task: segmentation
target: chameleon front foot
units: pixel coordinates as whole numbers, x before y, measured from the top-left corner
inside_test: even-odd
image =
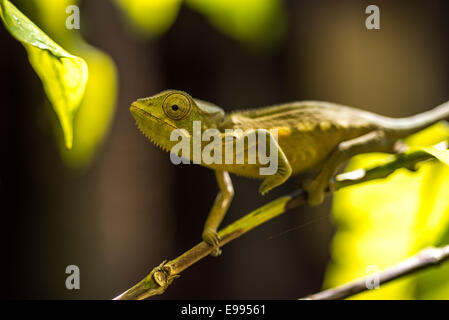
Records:
[[[210,230],[205,230],[202,235],[202,237],[203,241],[204,241],[211,246],[216,247],[211,255],[215,257],[220,256],[222,252],[222,250],[216,246],[218,245],[221,239],[217,232],[214,230],[208,229]]]
[[[284,167],[280,168],[276,174],[268,176],[261,184],[259,188],[259,192],[262,196],[266,194],[274,188],[284,183],[290,176],[292,171],[289,165],[285,163]]]
[[[259,188],[259,193],[262,195],[264,195],[273,188],[271,185],[270,181],[267,179],[263,181],[263,182]]]

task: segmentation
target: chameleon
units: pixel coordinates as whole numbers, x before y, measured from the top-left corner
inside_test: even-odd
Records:
[[[249,132],[264,133],[268,138],[267,142],[273,145],[278,158],[278,169],[273,175],[261,175],[259,170],[262,165],[258,162],[251,164],[208,164],[201,162],[199,164],[214,170],[219,190],[203,228],[202,239],[215,248],[212,255],[217,256],[222,252],[218,247],[220,240],[217,230],[227,211],[234,196],[234,190],[229,173],[263,180],[258,191],[263,194],[282,184],[293,175],[311,171],[318,171],[315,177],[303,183],[302,189],[306,191],[308,204],[313,206],[322,203],[333,178],[345,163],[356,154],[376,152],[396,153],[398,144],[402,139],[439,121],[449,119],[449,101],[429,111],[405,118],[391,118],[355,108],[322,101],[309,101],[293,102],[253,109],[241,110],[225,113],[223,109],[211,103],[191,97],[188,93],[177,90],[166,90],[152,96],[139,99],[131,104],[130,110],[141,132],[151,141],[167,152],[178,142],[169,139],[173,129],[183,129],[188,136],[193,136],[193,121],[200,121],[202,130],[217,129],[222,140],[228,139],[226,129],[239,129]],[[272,135],[272,129],[277,129],[277,138]],[[232,137],[234,143],[244,137]]]

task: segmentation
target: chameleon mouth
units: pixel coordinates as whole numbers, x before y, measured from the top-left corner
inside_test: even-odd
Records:
[[[151,142],[158,147],[165,151],[169,152],[170,147],[163,145],[158,142],[162,136],[169,137],[172,131],[177,128],[161,119],[147,112],[139,107],[135,105],[131,105],[130,109],[131,113],[135,119],[138,128],[141,133]]]
[[[166,122],[165,120],[155,116],[148,112],[144,110],[138,106],[134,104],[132,104],[130,108],[131,113],[134,115],[136,115],[142,117],[142,118],[149,117],[157,121],[158,122],[162,123],[165,125],[172,127],[173,129],[177,129],[176,127],[171,124]]]

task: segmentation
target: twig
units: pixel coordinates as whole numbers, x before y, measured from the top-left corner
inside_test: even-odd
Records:
[[[204,242],[201,242],[180,256],[168,262],[164,262],[154,269],[141,281],[115,298],[115,300],[127,300],[144,299],[154,295],[162,294],[172,282],[181,272],[211,253],[216,247],[212,247]],[[262,224],[280,215],[290,209],[303,205],[306,201],[306,194],[301,188],[290,194],[279,198],[253,211],[224,228],[219,233],[221,240],[217,247],[220,247]],[[350,186],[377,179],[385,178],[399,168],[406,168],[414,170],[414,166],[419,162],[426,160],[433,159],[433,156],[423,151],[415,150],[391,156],[381,165],[368,169],[361,169],[340,175],[331,183],[330,190],[328,190],[327,195],[344,187]]]
[[[439,248],[434,248],[432,247],[424,249],[415,255],[385,270],[340,286],[323,291],[303,298],[302,300],[330,300],[343,299],[370,289],[369,283],[374,279],[380,284],[383,284],[426,268],[437,265],[449,259],[449,245]]]

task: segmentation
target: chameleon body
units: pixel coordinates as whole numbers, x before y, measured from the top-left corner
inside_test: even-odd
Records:
[[[310,205],[316,205],[321,203],[331,180],[344,163],[356,154],[372,152],[394,152],[395,143],[400,139],[427,127],[441,120],[449,119],[449,101],[431,110],[411,117],[394,119],[353,108],[326,102],[314,101],[294,102],[256,109],[232,112],[227,114],[220,108],[210,103],[195,99],[185,92],[174,90],[167,90],[151,97],[139,99],[131,105],[130,110],[135,119],[140,130],[154,143],[168,152],[178,142],[169,140],[173,129],[184,129],[187,135],[193,136],[193,121],[201,121],[201,130],[210,129],[218,130],[222,140],[228,139],[225,129],[241,129],[247,132],[251,130],[267,134],[269,143],[273,143],[278,157],[278,169],[275,174],[267,176],[260,174],[261,163],[250,164],[246,161],[242,164],[201,164],[214,170],[220,190],[206,221],[202,237],[209,245],[217,245],[220,240],[217,233],[217,229],[223,218],[232,200],[234,192],[228,172],[253,178],[263,179],[259,191],[263,194],[286,181],[291,175],[319,169],[317,176],[312,180],[304,184],[303,188],[307,193],[307,199]],[[277,129],[278,134],[277,141],[270,134],[271,129]],[[217,255],[221,252],[217,248],[213,253]]]

